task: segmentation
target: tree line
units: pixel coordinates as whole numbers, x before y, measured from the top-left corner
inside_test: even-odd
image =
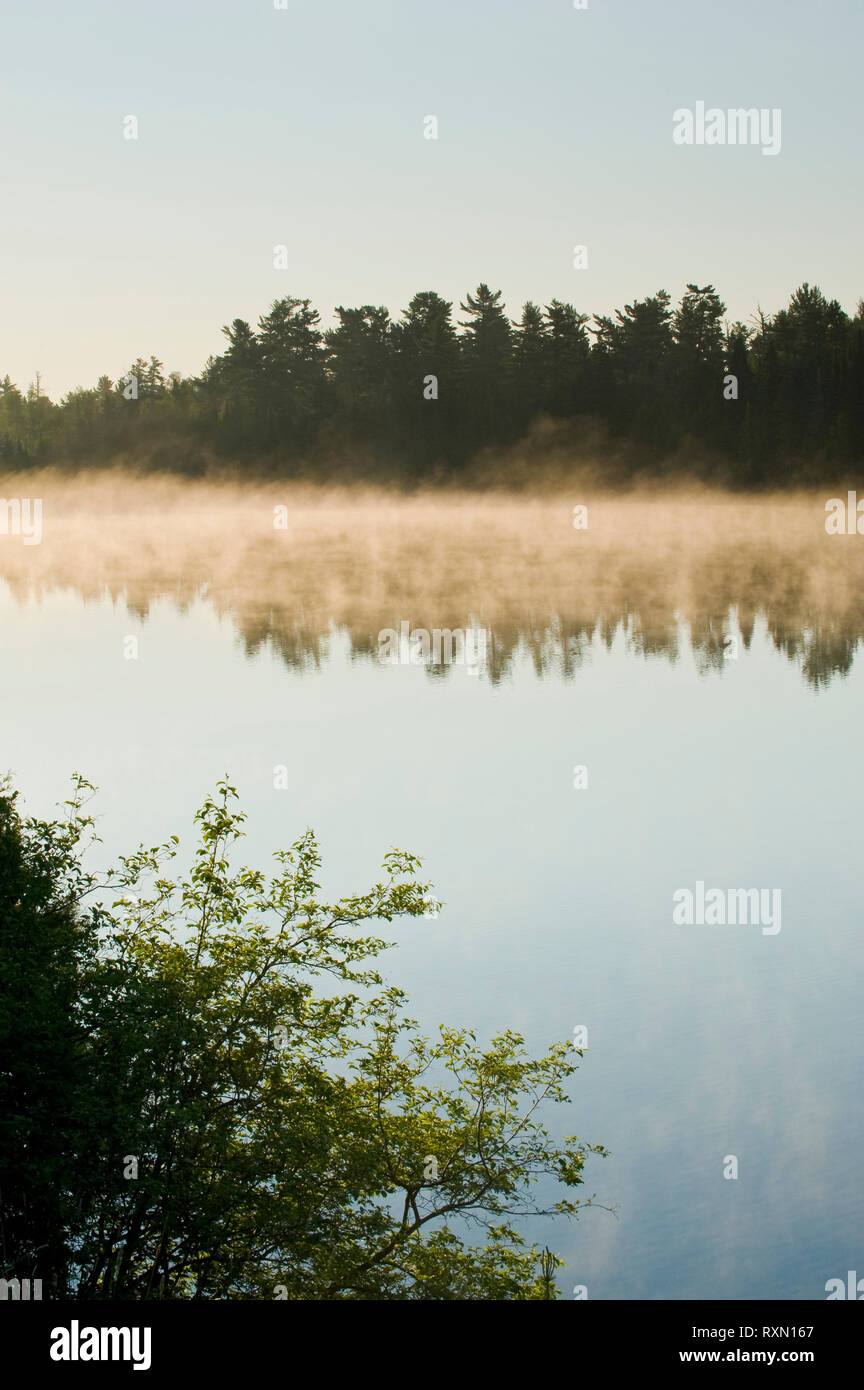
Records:
[[[508,319],[500,292],[483,283],[458,308],[430,289],[416,294],[398,320],[384,306],[336,307],[336,326],[325,330],[309,299],[278,298],[254,327],[241,318],[224,327],[226,350],[208,360],[198,378],[166,373],[158,358],[139,358],[119,377],[102,376],[94,387],[71,390],[55,405],[35,382],[23,394],[7,376],[0,382],[0,457],[7,466],[123,462],[196,474],[213,465],[286,474],[311,471],[316,477],[351,467],[367,475],[416,481],[464,477],[477,456],[519,443],[539,420],[554,421],[567,440],[589,432],[629,469],[656,467],[747,487],[822,480],[851,469],[864,448],[864,300],[853,317],[806,282],[775,315],[758,312],[751,323],[725,321],[725,306],[712,285],[689,284],[676,308],[665,290],[593,319],[567,302],[526,303],[517,322]]]

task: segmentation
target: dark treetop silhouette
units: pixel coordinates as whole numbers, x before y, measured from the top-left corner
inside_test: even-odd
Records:
[[[351,472],[404,483],[465,478],[468,462],[484,449],[513,445],[541,418],[570,423],[611,449],[626,472],[655,467],[743,487],[821,482],[853,468],[864,442],[864,303],[851,319],[837,302],[805,282],[786,308],[769,317],[759,311],[752,326],[724,321],[725,306],[712,286],[689,284],[676,310],[665,290],[595,320],[555,298],[544,309],[528,301],[516,323],[507,319],[499,292],[482,283],[460,307],[462,317],[454,325],[451,304],[432,291],[418,292],[397,321],[385,307],[336,308],[337,326],[324,332],[309,299],[278,298],[254,328],[239,318],[223,329],[228,347],[197,378],[165,373],[157,358],[139,359],[116,382],[104,375],[94,388],[73,390],[54,405],[36,382],[24,396],[7,376],[0,383],[0,458],[15,469],[29,464],[117,462],[197,474],[212,464],[287,475],[306,472],[322,478]]]

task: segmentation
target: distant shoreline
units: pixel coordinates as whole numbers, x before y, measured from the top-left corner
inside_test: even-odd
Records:
[[[338,327],[324,330],[310,300],[288,296],[275,300],[256,326],[237,318],[223,328],[227,346],[193,378],[166,372],[157,357],[138,358],[116,379],[102,375],[95,387],[74,389],[57,405],[43,392],[39,376],[23,393],[8,375],[0,379],[0,467],[99,465],[210,478],[226,473],[256,478],[293,477],[324,482],[375,481],[409,490],[419,486],[520,487],[574,475],[574,462],[620,488],[639,478],[685,478],[743,490],[835,483],[855,476],[864,454],[864,300],[854,316],[805,281],[778,313],[731,324],[714,286],[688,283],[677,308],[664,288],[607,316],[583,314],[569,302],[525,303],[519,320],[508,318],[500,292],[482,282],[458,309],[431,290],[419,291],[396,321],[385,306],[337,307]]]

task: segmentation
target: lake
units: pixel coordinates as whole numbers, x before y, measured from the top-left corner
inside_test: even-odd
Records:
[[[585,1286],[589,1299],[824,1299],[826,1282],[864,1268],[860,1160],[862,1149],[860,972],[864,537],[825,534],[825,494],[737,499],[698,491],[604,494],[585,484],[537,496],[355,491],[28,473],[3,480],[4,495],[43,499],[41,543],[0,535],[3,654],[1,767],[10,769],[31,814],[47,815],[67,794],[74,769],[97,785],[103,860],[176,832],[191,843],[191,815],[222,774],[228,772],[249,815],[243,858],[257,865],[311,825],[321,843],[327,892],[362,892],[393,844],[418,854],[444,905],[438,917],[394,923],[386,972],[411,995],[411,1013],[428,1032],[441,1023],[471,1026],[481,1038],[515,1028],[535,1051],[584,1027],[588,1039],[568,1109],[549,1123],[612,1152],[588,1161],[584,1193],[617,1210],[588,1209],[577,1223],[535,1222],[528,1232],[567,1259],[561,1289]],[[459,661],[413,636],[457,631],[484,635]],[[736,892],[779,891],[783,912],[759,915],[761,901]],[[725,917],[697,908],[716,888]],[[389,661],[381,657],[384,630],[398,635]],[[692,921],[673,918],[690,891]]]

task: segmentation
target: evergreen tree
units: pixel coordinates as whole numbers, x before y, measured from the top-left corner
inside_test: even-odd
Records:
[[[289,453],[300,454],[313,442],[325,393],[323,335],[318,326],[321,317],[309,301],[287,297],[273,302],[269,313],[259,318],[258,337],[262,386],[262,442],[269,447],[277,445]]]
[[[586,328],[589,316],[578,313],[572,305],[553,299],[545,311],[547,330],[546,340],[548,368],[546,406],[553,414],[564,417],[570,416],[585,408],[585,376],[591,343]]]
[[[524,305],[519,323],[513,327],[513,365],[514,379],[518,384],[518,392],[515,404],[515,411],[521,427],[525,429],[546,407],[549,394],[549,371],[547,325],[542,309],[529,300]]]
[[[481,283],[473,296],[469,294],[459,308],[469,317],[460,324],[465,331],[460,341],[464,371],[465,411],[467,438],[472,448],[507,439],[512,419],[511,398],[512,354],[511,327],[501,302],[501,291],[491,291],[485,283]]]
[[[359,308],[335,307],[339,327],[326,331],[327,374],[330,382],[334,432],[337,440],[362,443],[377,441],[383,445],[391,441],[392,429],[388,429],[392,408],[390,317],[386,307],[365,305]]]
[[[413,472],[450,466],[460,458],[463,399],[462,367],[456,333],[451,317],[452,304],[433,291],[423,291],[413,296],[401,319],[394,325],[391,339],[394,357],[392,375],[398,445],[402,456],[414,458]]]
[[[723,371],[725,347],[723,317],[726,307],[710,284],[702,289],[695,284],[689,284],[673,319],[672,329],[675,341],[675,381],[680,423],[684,431],[707,440],[719,436],[723,413]]]

